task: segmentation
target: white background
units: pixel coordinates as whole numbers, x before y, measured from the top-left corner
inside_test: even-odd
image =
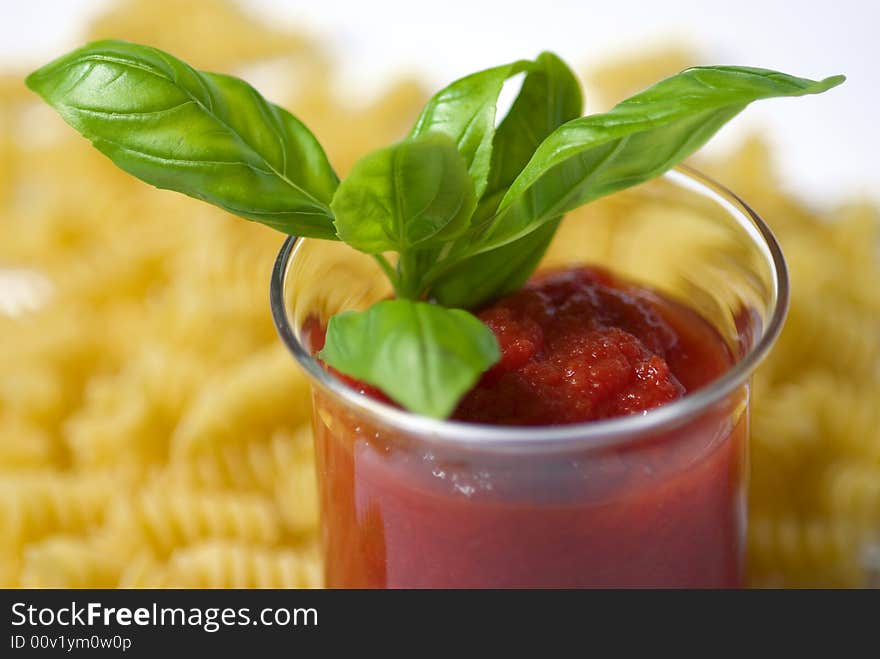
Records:
[[[638,52],[641,47],[681,40],[705,53],[704,62],[761,66],[815,79],[842,72],[850,77],[844,86],[818,97],[765,101],[749,108],[709,146],[720,153],[749,129],[763,127],[776,145],[787,185],[816,203],[832,203],[854,194],[866,194],[880,200],[880,140],[878,128],[880,89],[880,0],[770,0],[633,2],[625,0],[435,1],[399,0],[249,0],[238,3],[254,13],[306,30],[334,48],[343,79],[359,92],[376,89],[381,82],[400,73],[418,73],[435,86],[473,70],[552,49],[581,69],[610,56]],[[0,68],[19,71],[39,64],[80,43],[79,29],[109,0],[0,0]]]

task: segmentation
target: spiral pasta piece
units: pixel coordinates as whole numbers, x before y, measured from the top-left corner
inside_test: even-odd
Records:
[[[55,533],[84,533],[95,529],[102,523],[114,492],[118,491],[109,479],[94,476],[63,476],[50,472],[34,472],[0,477],[0,533],[9,547],[21,546]]]
[[[179,483],[191,488],[208,490],[223,489],[242,491],[259,491],[271,493],[278,482],[291,476],[302,461],[312,465],[312,444],[310,427],[303,425],[293,431],[279,429],[272,432],[268,441],[255,437],[248,441],[220,445],[215,450],[173,460],[165,472],[166,478],[172,483]]]
[[[828,511],[837,518],[850,520],[854,523],[876,528],[880,531],[880,464],[874,465],[866,464],[856,461],[847,461],[830,466],[823,482]]]
[[[314,548],[273,550],[255,549],[235,544],[214,542],[179,550],[172,555],[167,567],[167,577],[170,582],[189,588],[314,588],[320,586],[319,565]]]
[[[827,519],[799,519],[792,516],[770,517],[755,515],[750,521],[749,540],[751,577],[757,584],[778,587],[857,587],[865,585],[866,578],[865,567],[861,563],[863,547],[869,537],[866,528]]]
[[[49,432],[44,428],[11,415],[7,417],[0,415],[0,472],[4,471],[47,468],[54,466],[60,459],[55,442]]]
[[[282,537],[282,524],[277,511],[271,501],[258,495],[195,492],[165,488],[142,493],[116,504],[107,519],[106,532],[116,537],[115,547],[120,554],[129,555],[148,549],[157,557],[167,556],[176,548],[211,539],[224,539],[257,546],[270,546],[278,544]]]
[[[176,585],[167,580],[167,569],[165,563],[157,559],[150,552],[142,552],[129,560],[121,571],[117,585],[121,588],[163,588]]]
[[[175,458],[190,456],[199,452],[216,450],[220,444],[241,442],[262,429],[269,430],[281,420],[293,425],[301,424],[309,418],[305,405],[291,405],[291,400],[303,401],[307,398],[308,384],[304,374],[296,367],[282,344],[276,344],[257,354],[249,357],[207,386],[183,413],[172,440],[172,451]],[[223,416],[218,416],[216,410],[224,410]]]
[[[26,547],[21,571],[20,586],[31,588],[110,588],[117,586],[122,568],[119,558],[88,541],[78,537],[57,536],[49,538]]]

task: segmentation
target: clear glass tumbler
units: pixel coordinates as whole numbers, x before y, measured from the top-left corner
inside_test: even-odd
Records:
[[[679,168],[658,179],[595,202],[566,218],[540,267],[599,265],[697,311],[719,331],[736,362],[721,378],[677,401],[640,415],[572,425],[539,427],[495,426],[427,419],[360,395],[322,368],[312,354],[329,317],[343,310],[364,308],[392,293],[377,263],[337,242],[289,238],[280,251],[271,282],[271,305],[278,332],[313,383],[313,423],[320,494],[326,586],[331,587],[733,587],[742,586],[746,509],[749,378],[780,332],[788,305],[788,280],[780,248],[765,223],[737,196],[692,170]]]

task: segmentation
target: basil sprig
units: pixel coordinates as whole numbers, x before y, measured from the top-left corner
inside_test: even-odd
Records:
[[[462,308],[475,308],[519,287],[537,266],[564,213],[590,201],[662,174],[682,161],[750,103],[760,99],[821,93],[843,82],[843,75],[817,82],[763,69],[724,66],[690,68],[623,102],[606,113],[583,117],[580,86],[568,66],[552,53],[491,68],[457,80],[431,98],[406,139],[364,156],[340,184],[318,141],[294,115],[262,98],[250,85],[234,77],[198,71],[158,49],[119,41],[99,41],[78,49],[31,74],[26,83],[121,168],[155,186],[179,191],[293,235],[340,240],[376,258],[390,279],[398,299],[382,301],[362,312],[346,312],[331,318],[321,359],[340,371],[378,387],[404,407],[427,416],[447,417],[483,372],[501,358],[493,332]],[[522,87],[503,121],[496,122],[496,106],[505,81],[523,74]]]

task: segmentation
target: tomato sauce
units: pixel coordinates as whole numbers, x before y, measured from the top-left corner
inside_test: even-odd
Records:
[[[457,419],[483,423],[519,425],[555,425],[596,420],[643,412],[676,399],[720,376],[730,365],[730,356],[714,329],[690,311],[667,304],[650,291],[617,280],[607,272],[592,268],[579,268],[543,274],[529,282],[523,289],[477,314],[497,335],[503,358],[464,399],[453,417]]]
[[[513,453],[479,448],[456,448],[414,437],[366,419],[320,389],[315,391],[315,434],[321,494],[327,587],[733,587],[741,585],[744,523],[744,477],[747,418],[739,400],[720,404],[674,428],[600,446],[583,445],[564,451]],[[651,291],[590,267],[540,273],[521,290],[477,313],[497,336],[503,357],[459,403],[454,419],[494,425],[553,426],[644,413],[708,384],[732,366],[732,355],[717,331],[696,313]],[[365,394],[384,399],[379,391],[348,381]],[[321,332],[312,332],[314,350],[322,341]]]

